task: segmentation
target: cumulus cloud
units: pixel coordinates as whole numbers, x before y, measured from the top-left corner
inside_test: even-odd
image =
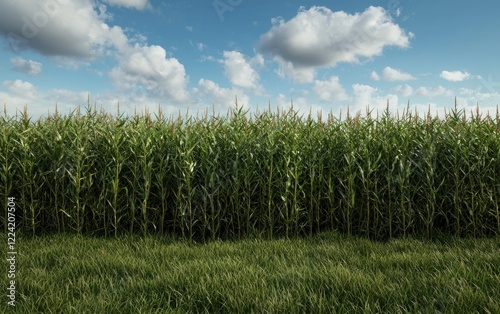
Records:
[[[369,7],[363,13],[349,14],[342,11],[334,12],[325,7],[312,6],[309,10],[301,9],[295,17],[286,22],[281,19],[273,19],[275,25],[266,33],[262,35],[258,43],[259,52],[270,55],[274,58],[282,61],[281,65],[285,65],[294,69],[317,67],[330,67],[342,62],[359,62],[359,58],[368,58],[380,55],[386,46],[397,46],[403,48],[408,47],[412,33],[408,34],[396,24],[392,22],[391,18],[382,7]]]
[[[260,68],[264,67],[265,63],[265,59],[264,59],[263,55],[258,53],[250,61],[250,63],[253,67]]]
[[[401,70],[390,68],[392,67],[385,67],[382,73],[382,77],[381,77],[374,71],[372,71],[371,76],[372,79],[377,81],[382,79],[386,81],[404,81],[415,80],[416,78],[410,74],[408,73],[402,72]]]
[[[446,80],[456,82],[466,80],[464,79],[470,78],[471,75],[467,72],[457,71],[442,71],[440,75],[440,77]]]
[[[168,58],[167,53],[163,47],[155,45],[148,46],[136,45],[125,48],[120,51],[118,57],[118,65],[112,69],[109,75],[114,85],[124,92],[132,90],[138,90],[145,93],[148,98],[153,98],[177,104],[190,104],[192,100],[187,90],[187,85],[189,81],[184,65],[175,58]]]
[[[370,77],[374,80],[379,81],[381,79],[379,75],[374,71],[372,71],[370,75]]]
[[[13,64],[14,68],[14,70],[25,73],[31,76],[35,76],[40,74],[42,70],[42,64],[38,62],[36,62],[32,60],[26,60],[20,57],[16,57],[11,59],[11,63]]]
[[[286,61],[281,58],[277,56],[273,60],[280,66],[275,72],[279,77],[284,78],[288,78],[297,83],[309,83],[313,82],[316,73],[315,68],[311,67],[295,67],[291,61]]]
[[[385,67],[383,71],[383,78],[388,81],[402,81],[415,80],[416,78],[411,75],[411,74],[403,72],[397,69],[394,69],[390,67]]]
[[[197,93],[201,95],[206,102],[210,101],[217,106],[221,106],[223,108],[227,108],[234,107],[235,103],[236,97],[238,98],[238,106],[240,107],[247,108],[249,105],[249,97],[240,90],[236,88],[225,88],[221,87],[216,83],[210,80],[204,79],[200,79],[198,83],[202,90],[196,90]]]
[[[404,86],[400,85],[395,88],[394,87],[394,92],[397,94],[401,95],[405,97],[410,96],[413,94],[413,89],[410,85],[406,84]]]
[[[226,75],[232,84],[239,87],[251,89],[260,94],[262,93],[263,89],[262,85],[260,85],[259,80],[260,79],[259,75],[252,65],[252,63],[262,64],[263,61],[261,56],[254,61],[248,59],[244,55],[237,51],[224,51],[223,55],[225,60],[223,60],[225,72]]]
[[[378,89],[368,85],[358,84],[353,84],[352,86],[354,98],[354,110],[364,110],[368,107],[372,110],[378,110],[379,112],[387,108],[387,103],[389,100],[389,111],[395,112],[399,105],[399,100],[397,95],[389,94],[381,96]]]
[[[37,90],[32,83],[20,80],[16,80],[12,81],[8,80],[3,82],[3,86],[10,92],[14,94],[31,100],[36,99],[38,93]]]
[[[119,6],[123,7],[136,9],[141,10],[146,8],[150,6],[148,0],[103,0],[110,5],[115,6]]]
[[[162,47],[154,45],[150,46],[141,46],[137,45],[126,50],[120,59],[119,65],[111,71],[110,76],[115,85],[124,91],[129,90],[137,86],[142,86],[152,95],[156,97],[177,103],[181,103],[189,101],[189,96],[186,87],[188,80],[184,67],[176,58],[166,58],[166,52]]]
[[[35,0],[15,1],[0,0],[6,3],[0,12],[0,33],[7,36],[13,50],[31,49],[52,57],[58,63],[75,67],[105,55],[117,58],[118,64],[109,74],[113,83],[123,92],[132,89],[142,88],[148,93],[148,97],[176,103],[186,103],[190,100],[186,87],[188,79],[183,65],[176,58],[168,58],[164,49],[159,46],[145,44],[143,38],[128,37],[120,26],[109,26],[105,21],[109,19],[104,4],[97,5],[94,0],[69,1],[65,0],[39,1]],[[108,0],[106,3],[138,9],[142,9],[148,6],[149,2],[145,0]],[[26,68],[26,64],[17,60],[16,62]]]
[[[338,77],[332,76],[330,80],[324,81],[316,80],[314,83],[313,89],[319,99],[326,101],[341,101],[346,100],[349,98],[344,88],[340,83]]]
[[[6,36],[11,49],[18,51],[29,48],[38,51],[47,56],[60,56],[87,59],[94,59],[102,55],[106,48],[114,47],[121,48],[127,45],[127,37],[119,26],[110,27],[104,22],[108,17],[103,10],[96,12],[94,2],[90,0],[75,1],[57,0],[40,2],[36,0],[12,1],[1,0],[3,8],[0,12],[0,33]]]

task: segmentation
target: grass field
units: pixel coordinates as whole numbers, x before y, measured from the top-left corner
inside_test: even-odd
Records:
[[[19,237],[17,241],[18,261],[17,313],[268,313],[500,313],[500,239],[461,239],[446,237],[434,240],[396,239],[383,243],[331,233],[322,233],[309,238],[264,240],[255,238],[233,241],[217,241],[204,244],[156,236],[125,236],[109,239],[94,237],[62,234],[37,237]],[[1,299],[0,313],[15,313]],[[7,267],[3,258],[2,268]]]

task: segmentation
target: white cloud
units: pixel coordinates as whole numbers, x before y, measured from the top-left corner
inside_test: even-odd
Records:
[[[32,83],[21,81],[7,81],[2,84],[6,91],[0,91],[0,104],[5,104],[9,115],[13,115],[17,112],[22,112],[25,105],[27,105],[28,115],[35,118],[45,116],[49,113],[53,114],[57,104],[58,112],[62,114],[67,114],[80,106],[83,113],[87,105],[87,97],[90,97],[91,105],[97,104],[97,111],[101,108],[107,112],[113,114],[117,113],[117,105],[120,104],[120,112],[132,116],[135,112],[140,113],[147,109],[151,113],[157,112],[159,105],[166,116],[171,115],[175,116],[181,112],[185,112],[187,108],[185,105],[160,104],[158,100],[150,97],[146,91],[135,89],[124,92],[120,91],[114,92],[107,92],[103,94],[92,94],[88,91],[76,91],[65,89],[51,89],[47,91],[39,91]],[[196,106],[190,106],[191,109]]]
[[[378,95],[380,94],[378,89],[368,85],[358,84],[353,84],[352,86],[354,97],[354,111],[364,111],[367,107],[371,110],[377,111],[381,112],[387,108],[387,103],[389,100],[389,110],[395,113],[398,108],[399,104],[399,100],[397,95],[388,94],[383,96]]]
[[[346,100],[349,98],[344,88],[340,83],[338,77],[332,76],[330,80],[324,81],[316,80],[314,83],[313,89],[319,99],[326,101],[341,101]]]
[[[129,39],[120,26],[109,26],[105,21],[111,18],[106,12],[104,4],[97,5],[94,0],[68,1],[56,0],[49,2],[42,2],[34,0],[11,1],[0,12],[0,32],[8,36],[12,32],[17,33],[22,40],[22,44],[12,48],[24,49],[29,48],[52,57],[57,63],[76,68],[89,61],[105,55],[118,59],[118,65],[109,74],[114,84],[123,92],[131,89],[144,88],[150,98],[177,103],[186,103],[190,101],[186,86],[188,79],[183,65],[176,58],[167,58],[165,50],[159,46],[144,44],[145,38],[140,36],[133,36]],[[148,1],[122,1],[112,0],[109,4],[141,9],[148,5]],[[47,19],[41,25],[44,16]]]
[[[79,106],[83,110],[87,104],[88,91],[83,91],[77,92],[64,89],[53,89],[46,92],[40,91],[31,83],[19,80],[14,81],[5,81],[2,85],[6,88],[6,92],[0,92],[0,103],[6,104],[7,113],[11,116],[23,111],[26,105],[28,116],[37,119],[48,114],[54,114],[57,106],[58,112],[62,114],[67,114],[71,111]]]
[[[265,63],[265,60],[262,54],[256,54],[255,57],[254,57],[250,60],[250,64],[254,67],[260,68],[264,67]]]
[[[235,101],[237,96],[239,107],[248,108],[249,104],[249,97],[240,90],[236,88],[223,88],[213,81],[204,79],[200,79],[198,85],[203,89],[196,91],[204,98],[200,101],[207,103],[207,105],[212,105],[212,102],[216,106],[223,108],[230,108],[235,106]]]
[[[200,61],[204,62],[207,61],[216,61],[216,60],[213,56],[207,55],[202,55]]]
[[[0,92],[0,104],[5,106],[8,116],[13,116],[21,114],[26,106],[27,110],[28,116],[36,119],[42,116],[46,116],[49,111],[54,113],[56,104],[57,103],[58,108],[67,113],[69,112],[69,107],[68,100],[64,98],[57,100],[47,97],[41,92],[32,83],[20,80],[15,80],[13,81],[4,81],[2,85],[5,90]]]
[[[374,71],[372,71],[370,75],[370,77],[374,80],[378,81],[380,80],[380,76]]]
[[[416,78],[410,74],[408,73],[402,72],[402,71],[398,69],[394,69],[390,67],[385,67],[382,73],[382,77],[381,77],[374,71],[372,71],[370,77],[374,80],[378,81],[382,79],[386,81],[404,81],[415,80]]]
[[[151,95],[161,99],[178,103],[187,103],[190,99],[186,87],[188,80],[184,67],[176,58],[166,58],[166,52],[162,47],[154,45],[150,46],[139,46],[137,45],[126,50],[120,60],[119,65],[112,70],[110,74],[111,79],[121,90],[126,91],[138,86],[143,86],[147,91]]]
[[[459,95],[471,96],[477,93],[479,91],[467,88],[461,88],[459,93],[461,94]]]
[[[105,0],[103,1],[113,6],[118,6],[135,9],[142,10],[148,7],[150,7],[148,0]]]
[[[87,105],[87,101],[90,94],[88,91],[75,92],[70,90],[64,89],[50,89],[47,94],[44,98],[47,102],[58,103],[69,103],[76,107],[80,105],[82,109]]]
[[[480,90],[482,89],[475,89],[477,90],[466,88],[461,88],[459,94],[465,97],[467,97],[467,100],[474,102],[488,102],[493,103],[500,104],[500,93],[496,92],[492,93],[488,92],[483,94]]]
[[[40,74],[42,70],[42,64],[38,62],[36,62],[32,60],[26,60],[20,57],[16,57],[11,59],[11,63],[14,65],[14,69],[32,76],[35,76]]]
[[[393,89],[394,94],[384,92],[372,86],[360,84],[352,84],[352,100],[347,107],[340,105],[342,116],[345,117],[345,111],[349,108],[351,117],[359,111],[361,115],[365,115],[367,106],[372,111],[372,115],[381,114],[386,110],[388,100],[389,102],[389,112],[394,115],[398,114],[400,115],[406,112],[408,107],[407,98],[401,101],[399,95],[406,97],[411,95],[425,97],[444,96],[448,97],[449,101],[440,101],[439,105],[425,98],[413,97],[409,100],[409,110],[413,115],[416,111],[421,118],[429,112],[434,116],[444,117],[445,112],[449,112],[454,105],[453,93],[442,86],[434,87],[421,87],[415,90],[407,84],[398,86]],[[486,115],[488,112],[493,115],[496,113],[498,103],[500,103],[500,93],[481,93],[477,90],[465,89],[461,89],[460,94],[466,98],[457,97],[458,109],[464,109],[468,113],[472,111],[476,113],[476,105],[479,103],[481,114]]]
[[[331,67],[340,62],[356,63],[361,58],[370,58],[381,54],[385,46],[396,46],[404,48],[408,47],[412,34],[407,34],[398,25],[393,23],[391,18],[382,7],[369,7],[363,13],[349,14],[342,11],[334,12],[325,7],[314,6],[307,10],[301,8],[295,17],[286,22],[281,19],[274,19],[274,26],[259,39],[258,46],[260,52],[273,56],[274,60],[280,61],[280,65],[287,68],[281,70],[283,74],[293,73],[292,69],[297,69],[319,67]]]
[[[383,71],[383,76],[384,80],[389,81],[402,81],[415,80],[416,78],[411,75],[411,74],[403,72],[397,69],[394,69],[390,67],[385,67]]]
[[[193,30],[193,27],[191,26],[187,26],[185,27],[187,31],[188,30],[190,32],[194,31]]]
[[[9,91],[14,94],[18,96],[24,97],[26,99],[30,100],[34,100],[36,99],[38,94],[37,90],[32,83],[20,80],[16,80],[12,81],[8,80],[3,82],[3,86]]]
[[[278,62],[279,68],[275,72],[279,77],[284,78],[290,78],[293,82],[300,83],[309,83],[313,82],[316,72],[313,67],[295,67],[291,61],[285,61],[279,57],[273,57],[277,64]]]
[[[410,85],[406,84],[404,86],[400,85],[395,88],[394,87],[394,92],[397,94],[401,95],[405,97],[411,96],[413,93],[413,89]]]
[[[34,116],[38,117],[47,111],[43,108],[43,109],[39,106],[39,102],[37,102],[37,107],[32,107],[33,102],[25,97],[13,93],[5,92],[0,91],[0,102],[2,113],[4,109],[4,107],[7,112],[8,116],[13,116],[18,115],[22,113],[25,106],[27,107],[28,111],[28,115],[31,116],[36,115]]]
[[[471,100],[480,102],[485,101],[493,103],[500,104],[500,93],[483,93],[479,92],[475,94],[473,99]]]
[[[76,68],[89,61],[106,55],[117,59],[118,65],[109,72],[111,80],[122,93],[132,90],[143,89],[147,94],[148,98],[177,103],[189,103],[191,99],[186,89],[188,79],[183,65],[176,58],[168,58],[164,49],[159,46],[145,44],[143,36],[128,38],[123,29],[118,26],[109,26],[105,21],[111,18],[106,12],[105,6],[92,0],[70,1],[55,0],[51,2],[42,2],[34,0],[10,1],[5,10],[0,11],[0,33],[7,35],[11,32],[17,33],[18,37],[22,39],[22,44],[12,48],[24,49],[29,48],[52,57],[57,63]],[[143,0],[134,1],[118,0],[107,0],[109,4],[138,9],[146,8],[150,2]],[[45,15],[46,21],[40,25],[40,20],[34,23],[32,19],[41,19]]]
[[[223,61],[226,75],[232,84],[239,87],[246,88],[254,90],[258,94],[262,94],[263,90],[262,86],[259,82],[260,77],[256,70],[252,67],[252,63],[260,64],[262,61],[262,57],[257,57],[256,61],[252,61],[247,59],[244,55],[237,51],[224,51],[223,55],[225,59]]]
[[[202,52],[207,48],[207,45],[203,43],[197,43],[197,45],[196,46],[199,51]]]
[[[469,73],[460,71],[442,71],[440,75],[440,77],[446,80],[451,81],[457,82],[458,81],[462,81],[468,78],[470,78],[471,75]]]
[[[8,36],[12,32],[16,33],[22,44],[12,48],[24,49],[29,48],[40,52],[51,57],[57,63],[67,67],[76,68],[89,61],[105,55],[118,59],[118,64],[109,74],[113,82],[122,92],[142,87],[147,91],[149,97],[176,103],[187,102],[189,98],[186,90],[187,78],[183,65],[175,58],[167,58],[165,50],[159,46],[149,46],[144,43],[145,39],[142,35],[128,38],[123,29],[117,26],[110,27],[105,21],[110,18],[102,4],[98,5],[92,0],[42,2],[34,0],[10,2],[7,9],[0,11],[0,32]],[[115,1],[108,1],[109,4],[141,9],[148,5],[148,1]],[[42,16],[46,18],[45,22],[41,24]]]
[[[415,94],[421,96],[429,97],[444,96],[453,96],[453,92],[449,90],[442,86],[438,86],[433,88],[425,87],[419,87],[419,88],[415,90]]]
[[[104,22],[109,16],[102,12],[95,12],[95,2],[90,0],[72,1],[49,1],[25,0],[23,1],[7,1],[0,13],[0,34],[4,34],[8,39],[11,49],[18,51],[29,48],[40,52],[45,55],[52,56],[61,56],[82,59],[94,59],[102,55],[105,50],[115,46],[119,50],[127,45],[127,38],[121,28],[117,26],[111,27]]]
[[[280,110],[288,112],[293,106],[293,110],[300,116],[307,118],[310,113],[312,118],[316,118],[318,115],[318,113],[323,113],[323,108],[318,105],[309,103],[306,97],[288,98],[284,94],[279,94],[275,101],[277,105]]]

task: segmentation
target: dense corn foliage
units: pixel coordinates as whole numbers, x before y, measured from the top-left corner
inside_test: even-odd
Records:
[[[432,236],[438,232],[460,236],[488,236],[500,234],[500,121],[498,110],[495,116],[453,110],[444,117],[420,116],[407,110],[402,116],[390,115],[389,111],[337,118],[330,114],[327,119],[298,116],[293,110],[274,113],[270,110],[252,115],[239,109],[231,110],[228,115],[197,118],[165,118],[160,111],[157,115],[112,116],[89,106],[84,114],[77,111],[65,116],[57,114],[36,121],[29,119],[26,112],[18,117],[4,115],[0,120],[0,198],[2,203],[1,228],[7,230],[7,197],[14,196],[17,201],[17,229],[34,234],[54,231],[114,235],[126,233],[165,233],[191,239],[237,238],[245,235],[260,234],[285,237],[314,234],[321,231],[332,230],[379,239],[412,235]]]

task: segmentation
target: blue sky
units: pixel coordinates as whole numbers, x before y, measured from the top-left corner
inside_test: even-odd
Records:
[[[442,114],[445,109],[453,108],[455,96],[460,107],[470,111],[479,103],[481,111],[494,113],[500,101],[500,63],[498,57],[500,51],[498,5],[493,0],[471,1],[442,1],[436,2],[409,0],[357,1],[307,1],[217,0],[195,1],[117,0],[23,0],[0,0],[0,102],[11,114],[27,105],[30,116],[39,116],[54,111],[55,104],[63,114],[79,105],[85,105],[89,94],[92,103],[114,114],[118,101],[122,111],[131,113],[149,108],[155,112],[159,104],[165,113],[177,113],[189,107],[191,113],[209,108],[225,113],[237,95],[239,105],[252,110],[259,108],[288,108],[293,98],[294,108],[304,113],[322,111],[337,114],[349,107],[351,111],[385,108],[388,100],[391,112],[402,111],[410,100],[411,109]]]

